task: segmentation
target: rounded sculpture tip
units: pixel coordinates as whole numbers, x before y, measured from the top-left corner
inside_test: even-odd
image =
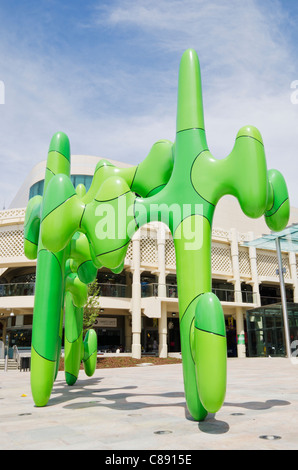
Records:
[[[249,125],[243,127],[238,131],[237,136],[236,138],[243,137],[249,137],[253,138],[257,140],[262,144],[263,144],[263,140],[261,134],[257,128],[253,126]]]
[[[53,135],[49,147],[49,152],[54,151],[56,151],[60,153],[69,160],[70,160],[70,145],[68,137],[65,133],[61,132],[58,132]]]

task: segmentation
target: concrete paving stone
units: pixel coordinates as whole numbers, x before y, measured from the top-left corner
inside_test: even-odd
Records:
[[[287,358],[228,358],[227,391],[224,404],[216,414],[209,414],[203,422],[197,422],[191,419],[185,405],[182,369],[182,364],[114,369],[98,369],[90,379],[81,371],[77,383],[71,387],[67,386],[63,372],[59,372],[48,405],[42,408],[36,407],[31,396],[30,383],[30,372],[0,371],[0,450],[15,450],[19,449],[36,450],[103,450],[109,452],[116,450],[161,450],[165,451],[226,450],[236,449],[243,450],[298,450],[298,365],[294,365]],[[259,436],[270,436],[266,441]]]

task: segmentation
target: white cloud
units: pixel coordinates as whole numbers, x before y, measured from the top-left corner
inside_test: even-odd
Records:
[[[195,48],[201,62],[206,131],[210,149],[218,159],[227,155],[233,147],[235,135],[241,126],[248,124],[255,125],[261,131],[265,145],[269,169],[275,167],[282,171],[287,180],[292,204],[298,207],[298,194],[296,180],[298,166],[295,158],[298,140],[297,128],[298,106],[291,104],[291,82],[296,78],[295,65],[296,59],[291,56],[292,48],[287,39],[287,26],[291,26],[291,18],[280,1],[266,2],[230,0],[229,2],[196,0],[172,1],[161,0],[157,2],[140,0],[136,2],[129,0],[122,0],[105,12],[104,21],[118,28],[135,28],[135,32],[142,31],[143,36],[139,35],[138,39],[144,48],[150,36],[150,46],[162,51],[171,58],[189,47]]]
[[[118,0],[101,5],[95,10],[92,25],[81,19],[86,34],[95,29],[109,31],[121,45],[114,44],[111,57],[96,57],[88,64],[87,59],[82,63],[62,54],[50,57],[35,55],[23,46],[2,39],[0,47],[0,78],[5,84],[6,102],[0,108],[0,148],[1,174],[0,206],[5,197],[7,205],[31,168],[46,156],[48,144],[53,133],[61,129],[69,135],[73,153],[89,154],[134,163],[141,161],[158,138],[174,139],[175,131],[176,95],[179,60],[184,50],[190,46],[197,50],[201,62],[207,139],[211,150],[217,158],[225,157],[232,148],[237,131],[245,124],[256,125],[263,135],[269,167],[276,167],[284,173],[288,182],[292,203],[298,207],[298,192],[296,188],[297,166],[296,162],[298,105],[291,104],[291,82],[297,78],[286,37],[282,34],[287,17],[279,2],[233,1],[228,2],[195,0],[175,1]],[[134,55],[140,59],[143,53],[143,63],[133,63]],[[127,45],[129,53],[123,56],[123,44]]]

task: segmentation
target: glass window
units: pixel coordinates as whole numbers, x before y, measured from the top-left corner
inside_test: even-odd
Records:
[[[284,327],[283,322],[282,307],[279,303],[278,305],[271,305],[266,307],[262,307],[248,311],[246,316],[247,320],[248,348],[248,352],[249,356],[259,356],[263,355],[268,356],[285,356],[286,352],[285,350]],[[290,332],[290,338],[292,342],[298,339],[298,324],[297,320],[298,316],[298,304],[294,303],[288,303],[288,313]]]
[[[265,316],[265,320],[266,328],[274,328],[275,326],[275,318],[272,316]]]
[[[27,348],[31,346],[32,334],[32,330],[30,329],[17,329],[15,330],[11,330],[9,336],[10,341],[9,342],[9,346],[11,347],[15,345],[19,348],[25,347]]]
[[[75,188],[80,184],[84,184],[87,192],[90,188],[92,182],[93,176],[91,175],[71,175],[71,180]],[[43,195],[44,185],[44,180],[40,180],[32,185],[30,188],[29,193],[29,199],[37,195]]]
[[[24,315],[23,320],[23,324],[26,325],[32,325],[33,321],[33,315]]]
[[[75,188],[80,184],[83,184],[85,187],[86,188],[86,192],[89,190],[91,185],[93,176],[89,175],[71,175],[71,180]]]
[[[29,194],[29,199],[37,195],[43,195],[44,184],[44,180],[42,180],[37,182],[30,187]]]

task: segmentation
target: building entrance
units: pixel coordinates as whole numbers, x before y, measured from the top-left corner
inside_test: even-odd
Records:
[[[157,354],[158,352],[159,341],[158,330],[157,328],[148,328],[144,330],[144,341],[143,343],[145,351],[144,352],[148,353]]]
[[[227,348],[227,356],[230,357],[237,357],[237,339],[236,320],[231,316],[225,319],[226,328]]]
[[[4,343],[3,332],[3,325],[1,321],[0,322],[0,341],[3,341]]]
[[[285,356],[286,354],[282,309],[282,305],[278,303],[264,307],[259,307],[253,310],[247,311],[248,352],[250,357],[267,356]],[[290,334],[290,339],[294,348],[297,343],[298,339],[298,304],[294,303],[288,303],[287,305]]]
[[[104,352],[115,353],[119,348],[120,352],[123,347],[121,341],[121,330],[115,328],[111,329],[105,328],[98,328],[97,330],[98,346],[98,350]]]
[[[180,334],[179,323],[179,318],[171,318],[168,322],[168,352],[180,352],[181,350]]]

